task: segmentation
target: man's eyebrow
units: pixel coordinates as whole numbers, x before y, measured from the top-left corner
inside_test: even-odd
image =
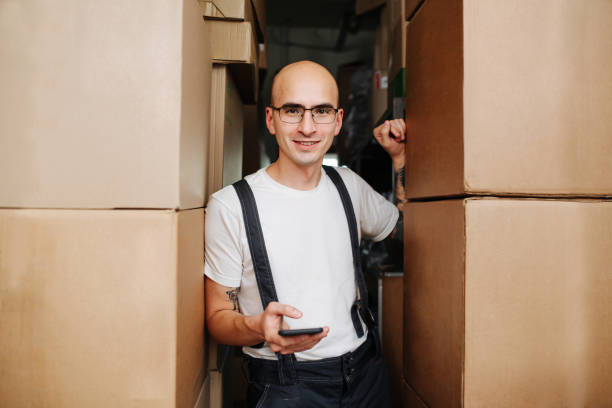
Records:
[[[289,103],[285,103],[280,107],[287,108],[303,107],[301,108],[305,107],[304,106],[300,104],[291,102],[287,102]]]
[[[287,108],[291,108],[300,107],[304,108],[304,105],[296,103],[290,102],[284,104],[280,107]],[[311,108],[334,108],[333,104],[327,103],[323,103],[314,106]]]

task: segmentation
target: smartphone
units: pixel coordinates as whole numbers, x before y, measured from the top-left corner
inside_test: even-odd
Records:
[[[320,327],[315,327],[317,328],[305,328],[301,329],[285,330],[279,330],[278,333],[281,336],[295,336],[307,334],[317,334],[322,332],[324,328]]]

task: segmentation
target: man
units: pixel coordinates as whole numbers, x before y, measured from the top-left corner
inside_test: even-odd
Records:
[[[279,156],[276,162],[245,178],[254,196],[277,301],[264,302],[260,290],[262,283],[256,276],[251,255],[252,236],[247,237],[238,188],[226,187],[213,195],[208,205],[206,219],[206,317],[209,334],[219,343],[244,346],[249,386],[246,405],[268,407],[307,406],[335,406],[366,407],[389,406],[388,374],[379,352],[375,330],[363,329],[364,317],[353,313],[357,294],[357,286],[347,214],[339,197],[339,191],[322,167],[323,158],[342,126],[343,111],[338,106],[338,88],[333,76],[323,67],[309,60],[286,65],[273,80],[271,104],[266,110],[266,125],[279,144]],[[349,169],[337,168],[349,194],[360,235],[380,241],[396,230],[399,211]],[[391,155],[396,170],[403,168],[405,127],[402,120],[383,123],[374,133],[379,142]],[[321,333],[288,337],[279,336],[278,329],[322,327]]]

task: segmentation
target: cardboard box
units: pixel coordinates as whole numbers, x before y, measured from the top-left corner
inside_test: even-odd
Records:
[[[612,400],[609,385],[612,381],[612,318],[612,275],[609,268],[612,263],[612,202],[599,200],[474,199],[412,202],[404,206],[405,231],[404,314],[404,378],[429,407],[465,407],[561,407],[611,406]]]
[[[612,64],[612,6],[606,1],[583,2],[547,0],[543,1],[490,2],[434,1],[427,0],[409,24],[407,45],[406,102],[408,131],[406,181],[406,191],[409,198],[478,194],[557,196],[608,196],[612,195],[612,82],[612,70],[606,68]]]
[[[265,39],[266,19],[265,1],[261,0],[198,0],[202,8],[203,12],[205,18],[212,19],[232,20],[241,21],[246,21],[250,22],[254,25],[258,40],[262,43]]]
[[[360,15],[373,10],[386,4],[387,0],[355,0],[355,14]]]
[[[1,209],[0,214],[0,328],[0,406],[7,407],[129,407],[144,406],[193,408],[206,375],[204,356],[204,310],[203,257],[204,209],[176,211],[166,210],[54,210]]]
[[[211,20],[209,23],[211,30],[211,56],[214,63],[234,63],[238,62],[248,64],[256,64],[256,44],[251,22],[243,22],[221,21]]]
[[[403,13],[404,20],[409,20],[414,17],[415,13],[419,10],[417,9],[427,0],[403,0],[405,1],[402,10],[404,14]]]
[[[405,380],[403,380],[402,398],[403,408],[428,408],[426,404],[419,397]]]
[[[388,105],[388,78],[386,70],[376,70],[373,72],[370,102],[371,104],[370,109],[372,122],[375,123],[381,118],[387,109]]]
[[[210,190],[211,194],[225,186],[229,185],[242,178],[243,146],[243,105],[239,94],[226,65],[214,64],[212,72],[211,111],[211,134],[209,150],[210,154],[209,160],[210,166],[208,173]]]
[[[389,373],[391,378],[393,406],[397,407],[401,406],[402,394],[403,366],[403,276],[401,273],[385,273],[382,278],[382,344],[383,354],[389,368]]]
[[[209,20],[210,33],[211,55],[214,63],[224,63],[229,65],[231,70],[234,75],[235,81],[242,98],[245,103],[256,103],[258,91],[258,72],[257,51],[255,39],[253,32],[252,24],[248,22],[241,22]]]
[[[206,195],[206,150],[209,127],[210,60],[207,30],[196,0],[175,1],[52,1],[33,0],[2,7],[0,14],[0,59],[11,63],[4,64],[0,76],[0,135],[0,207],[89,208],[194,208],[203,206]]]

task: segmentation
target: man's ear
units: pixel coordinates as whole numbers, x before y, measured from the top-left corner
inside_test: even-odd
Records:
[[[343,121],[343,114],[344,112],[342,108],[340,108],[337,112],[336,119],[335,123],[334,136],[337,136],[339,133],[341,129]]]
[[[267,106],[265,111],[266,117],[266,125],[270,134],[274,135],[275,133],[275,129],[273,117],[274,111],[272,108],[268,107]]]

